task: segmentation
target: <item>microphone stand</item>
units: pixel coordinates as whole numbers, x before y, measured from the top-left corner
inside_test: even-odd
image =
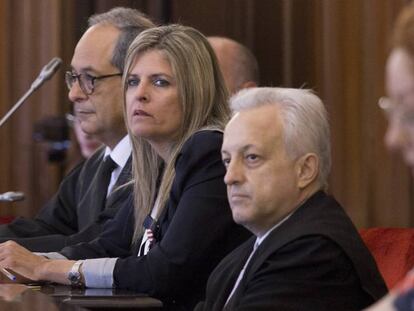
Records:
[[[46,65],[42,69],[38,76],[31,85],[30,88],[18,101],[6,114],[0,121],[0,128],[9,118],[26,100],[30,95],[40,87],[43,83],[51,78],[56,72],[62,62],[61,58],[55,57]],[[19,201],[24,199],[24,193],[20,192],[12,192],[11,191],[0,195],[0,202],[8,202]]]
[[[35,90],[36,89],[30,88],[19,100],[7,113],[1,120],[0,123],[0,127],[4,124],[15,111],[22,105],[25,101]]]

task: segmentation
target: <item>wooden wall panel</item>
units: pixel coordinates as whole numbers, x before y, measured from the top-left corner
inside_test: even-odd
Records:
[[[9,44],[6,43],[10,41],[10,17],[8,13],[10,10],[10,3],[7,1],[1,1],[0,4],[0,68],[2,68],[2,72],[0,76],[0,115],[3,116],[7,111],[7,107],[3,104],[8,102],[10,97],[10,83],[11,79],[9,77],[11,69],[9,58]],[[8,179],[11,174],[11,156],[10,147],[11,143],[10,134],[10,129],[3,127],[0,130],[0,155],[1,159],[0,164],[0,193],[9,187],[9,183]],[[0,203],[0,212],[3,211],[5,216],[10,213],[11,206],[8,204]]]
[[[55,113],[60,110],[60,104],[59,96],[61,80],[64,75],[60,73],[47,83],[30,98],[12,117],[0,130],[6,137],[7,145],[1,158],[1,162],[7,169],[7,173],[1,176],[2,181],[0,192],[15,190],[25,191],[27,198],[25,202],[10,204],[0,203],[6,207],[0,210],[0,215],[11,213],[30,216],[36,212],[36,207],[55,191],[57,183],[60,178],[60,167],[47,164],[43,150],[32,140],[33,124],[49,113]],[[8,65],[2,68],[8,69],[7,75],[8,79],[7,84],[1,84],[8,89],[1,103],[1,110],[4,115],[27,90],[42,68],[52,57],[59,55],[59,34],[60,24],[56,15],[59,10],[59,2],[51,0],[30,1],[26,0],[18,1],[2,1],[7,17],[7,38],[1,48],[3,54],[2,61],[6,61]]]
[[[196,27],[207,35],[223,35],[236,39],[250,48],[259,59],[262,85],[313,88],[323,99],[329,112],[332,134],[333,169],[330,179],[330,190],[345,207],[358,226],[414,226],[414,213],[410,210],[414,205],[412,177],[398,155],[389,155],[383,144],[386,121],[377,107],[377,99],[384,94],[383,69],[388,50],[390,32],[396,16],[407,0],[211,0],[73,0],[69,1],[39,0],[35,2],[28,0],[0,0],[0,64],[5,73],[0,78],[0,112],[2,116],[26,89],[44,64],[53,56],[60,55],[68,69],[74,45],[85,29],[87,17],[94,12],[103,12],[115,6],[124,5],[140,9],[160,22],[179,22]],[[63,115],[69,108],[62,70],[41,89],[0,131],[0,193],[9,190],[23,190],[29,195],[26,202],[12,205],[1,203],[0,216],[9,213],[33,215],[41,204],[56,188],[63,168],[47,163],[43,149],[32,141],[31,135],[33,123],[50,114]]]
[[[291,72],[291,44],[287,43],[283,45],[284,38],[289,37],[290,27],[292,21],[284,16],[290,16],[290,6],[288,2],[280,1],[265,0],[259,7],[256,3],[255,9],[254,22],[254,32],[255,36],[253,45],[249,47],[256,56],[258,60],[262,85],[279,86],[290,85],[292,77]],[[242,43],[246,44],[243,40]]]
[[[355,221],[359,224],[361,216],[365,209],[360,207],[365,205],[363,192],[365,192],[362,176],[365,164],[361,162],[361,134],[360,121],[361,115],[358,110],[360,104],[360,87],[362,83],[359,73],[360,65],[360,35],[362,26],[361,13],[357,5],[351,1],[333,1],[323,8],[323,24],[321,36],[326,40],[323,47],[323,57],[320,69],[324,72],[323,83],[320,87],[320,92],[330,113],[331,121],[333,164],[332,162],[331,190],[344,205]]]
[[[411,195],[412,190],[406,168],[400,163],[398,171],[383,145],[383,136],[386,124],[377,106],[378,98],[384,94],[383,85],[383,70],[389,41],[390,27],[396,15],[389,15],[390,7],[396,12],[404,3],[396,1],[333,1],[328,4],[323,3],[322,24],[320,36],[323,42],[323,57],[327,62],[320,61],[321,83],[321,94],[331,114],[333,157],[333,168],[331,178],[331,190],[345,206],[356,223],[360,226],[382,225],[387,226],[403,226],[412,225],[413,221],[410,217]],[[405,187],[395,187],[395,172],[404,183]],[[387,170],[392,165],[394,170]]]

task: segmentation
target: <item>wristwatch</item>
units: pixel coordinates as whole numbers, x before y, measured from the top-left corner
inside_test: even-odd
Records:
[[[84,261],[80,260],[75,262],[68,274],[68,279],[73,287],[80,287],[84,286],[82,278],[83,280],[82,274],[80,270],[83,262]]]

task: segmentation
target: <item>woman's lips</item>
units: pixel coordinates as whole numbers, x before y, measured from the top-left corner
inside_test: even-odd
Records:
[[[136,111],[135,109],[133,114],[134,116],[147,117],[151,117],[151,115],[145,111],[140,109],[137,109]]]

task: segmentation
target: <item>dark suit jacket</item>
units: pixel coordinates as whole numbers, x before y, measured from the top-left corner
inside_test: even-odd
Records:
[[[325,310],[345,311],[360,310],[374,302],[387,292],[386,287],[371,255],[363,243],[352,223],[338,203],[331,197],[321,192],[317,192],[279,227],[272,231],[258,248],[246,268],[244,276],[232,297],[224,310],[310,310],[314,311]],[[207,287],[206,301],[198,305],[196,310],[222,310],[240,272],[252,250],[256,237],[252,238],[227,256],[218,266],[210,276]]]
[[[0,241],[13,240],[33,251],[47,252],[60,250],[66,246],[92,240],[97,237],[102,230],[103,224],[109,219],[113,218],[119,207],[126,203],[132,195],[131,186],[118,188],[117,186],[122,185],[131,179],[131,155],[129,158],[117,181],[114,190],[105,201],[105,207],[95,204],[98,196],[104,196],[104,193],[96,193],[94,186],[96,173],[102,161],[104,153],[104,147],[89,159],[83,162],[73,169],[63,180],[57,193],[42,209],[34,219],[23,218],[19,217],[11,223],[0,226]]]
[[[149,294],[162,300],[166,308],[192,310],[196,302],[203,298],[207,279],[212,270],[224,256],[251,236],[249,232],[233,222],[226,194],[226,187],[223,181],[225,170],[221,160],[222,133],[213,131],[201,131],[193,135],[184,145],[175,165],[176,173],[166,208],[160,218],[158,231],[155,235],[157,242],[145,256],[137,257],[137,249],[131,248],[131,240],[134,224],[133,207],[124,207],[113,220],[106,224],[104,232],[97,240],[64,249],[61,253],[67,257],[73,259],[104,257],[124,257],[116,262],[114,273],[114,280],[116,288],[125,288]]]

